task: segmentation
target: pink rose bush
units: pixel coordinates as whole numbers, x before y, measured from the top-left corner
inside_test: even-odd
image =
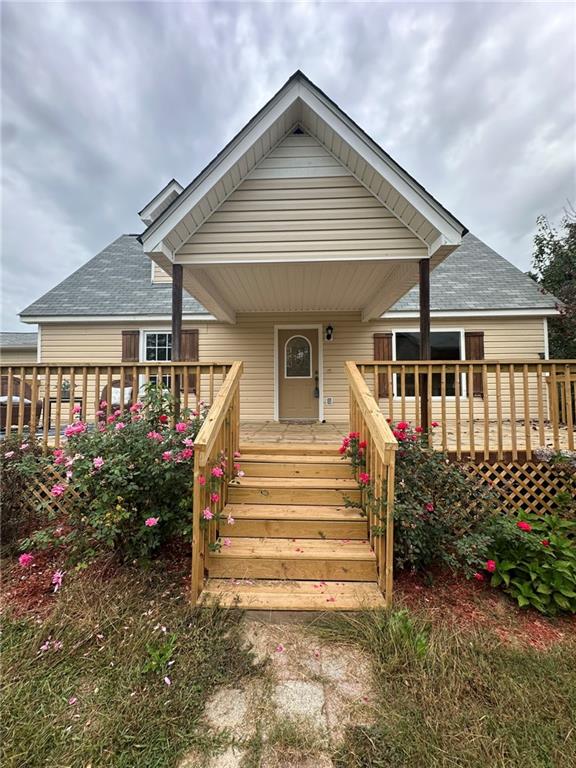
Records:
[[[193,415],[183,409],[175,421],[170,397],[151,384],[142,400],[122,408],[110,408],[108,403],[101,402],[96,427],[76,419],[64,429],[65,443],[54,451],[51,460],[53,467],[61,472],[61,479],[52,485],[51,494],[55,499],[82,498],[82,504],[72,503],[66,507],[66,529],[71,532],[59,537],[53,532],[53,542],[71,544],[80,550],[102,548],[113,550],[126,559],[149,556],[173,536],[189,534],[191,523],[190,501],[192,497],[194,450],[194,441],[208,410],[203,407]],[[222,469],[222,476],[213,480],[221,484],[224,473]],[[46,528],[41,534],[46,539]]]

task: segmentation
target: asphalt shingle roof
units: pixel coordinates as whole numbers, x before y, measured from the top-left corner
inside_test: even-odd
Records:
[[[151,283],[151,263],[136,235],[122,235],[58,285],[29,306],[20,313],[20,317],[82,315],[88,316],[171,315],[171,285]],[[194,299],[185,294],[183,301],[183,314],[208,314],[206,310]]]
[[[556,306],[557,300],[553,295],[543,292],[536,282],[472,234],[468,233],[464,237],[461,245],[431,272],[430,283],[431,311],[521,309],[550,309]],[[389,311],[414,311],[419,309],[419,289],[415,286],[392,307]]]
[[[0,348],[37,348],[37,333],[19,332],[0,332]]]
[[[169,315],[171,311],[171,288],[169,284],[152,284],[151,279],[151,265],[136,235],[122,235],[92,259],[54,288],[21,312],[21,317],[74,315],[83,316]],[[472,234],[466,234],[461,246],[431,273],[431,309],[438,311],[518,309],[550,309],[556,306],[556,299],[549,294],[544,294],[534,281]],[[418,288],[414,288],[395,304],[389,311],[418,311]],[[207,310],[186,294],[183,303],[183,314],[208,314]]]

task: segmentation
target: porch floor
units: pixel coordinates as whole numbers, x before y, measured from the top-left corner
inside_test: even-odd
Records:
[[[268,421],[264,422],[241,422],[240,429],[240,443],[300,443],[304,444],[319,443],[340,444],[344,435],[348,432],[349,428],[346,422],[337,423],[301,422],[281,422]]]

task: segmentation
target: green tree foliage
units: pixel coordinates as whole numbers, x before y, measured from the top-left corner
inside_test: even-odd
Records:
[[[559,307],[561,313],[559,317],[551,318],[549,322],[549,337],[550,357],[555,358],[576,358],[576,210],[572,207],[566,211],[561,223],[560,231],[556,230],[544,215],[537,219],[538,229],[534,239],[533,268],[534,275],[541,287],[555,296],[563,303]]]

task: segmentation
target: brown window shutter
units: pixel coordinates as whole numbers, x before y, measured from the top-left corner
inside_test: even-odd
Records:
[[[375,333],[373,336],[374,352],[374,361],[381,361],[392,360],[392,333]],[[378,374],[378,393],[380,397],[388,397],[388,387],[387,372]]]
[[[197,329],[185,330],[181,330],[181,362],[193,362],[199,360],[199,333]],[[188,387],[190,392],[195,392],[196,388],[196,377],[194,373],[190,373],[188,376]]]
[[[482,360],[485,358],[484,351],[484,332],[480,331],[465,331],[465,351],[466,359],[471,360]],[[482,371],[473,373],[473,396],[483,397],[483,380]]]
[[[140,335],[138,330],[126,330],[122,332],[122,362],[139,362],[139,341]]]

